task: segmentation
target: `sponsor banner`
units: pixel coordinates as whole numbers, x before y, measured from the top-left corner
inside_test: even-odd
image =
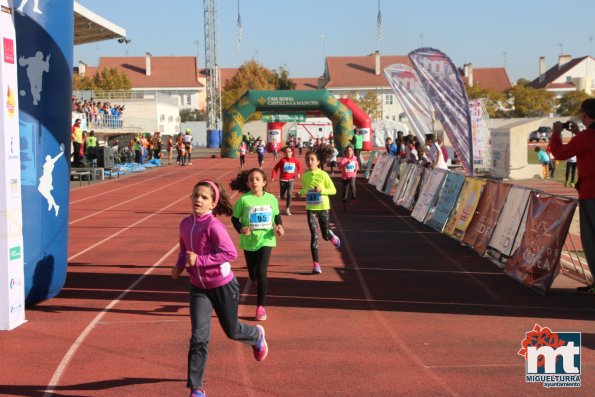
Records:
[[[416,165],[413,169],[412,173],[410,177],[404,193],[402,199],[401,206],[407,209],[411,209],[415,198],[415,194],[422,178],[423,173],[426,169],[420,165]]]
[[[391,192],[395,184],[397,183],[399,172],[401,168],[401,163],[395,158],[389,174],[383,191],[386,195],[390,195]]]
[[[407,182],[413,166],[413,164],[403,163],[400,168],[398,180],[397,188],[393,196],[393,201],[396,205],[400,205],[401,199]]]
[[[469,105],[464,83],[458,70],[448,56],[440,51],[432,48],[421,48],[409,53],[409,57],[426,92],[436,112],[437,117],[460,159],[463,166],[468,174],[473,174],[473,154]]]
[[[282,131],[274,129],[276,130],[268,130],[268,138],[267,143],[280,143],[280,134],[281,132]]]
[[[510,139],[510,135],[508,131],[496,131],[491,134],[492,163],[491,166],[490,174],[495,177],[504,178],[509,178],[511,170]]]
[[[485,169],[489,170],[490,166],[490,139],[489,116],[485,107],[485,99],[474,99],[469,101],[470,116],[472,132],[472,137],[473,157],[475,169]]]
[[[382,191],[386,183],[386,180],[392,168],[395,158],[394,156],[386,155],[386,158],[383,163],[382,168],[379,173],[376,183],[376,188],[378,191]]]
[[[531,190],[521,186],[513,186],[508,193],[506,200],[499,217],[491,239],[488,245],[487,254],[501,264],[505,262],[519,243],[519,238],[524,233],[526,217],[526,209]]]
[[[306,113],[304,112],[285,114],[276,113],[268,112],[262,112],[262,116],[261,121],[266,122],[306,122]]]
[[[486,182],[484,179],[468,178],[466,179],[456,204],[449,220],[445,228],[444,233],[452,237],[457,240],[461,241],[472,219],[475,215],[477,206]]]
[[[423,85],[414,69],[409,66],[402,64],[393,64],[384,69],[384,73],[404,111],[415,134],[421,142],[425,142],[425,134],[434,131],[434,111]]]
[[[429,210],[424,223],[430,227],[442,233],[443,229],[450,216],[452,210],[456,202],[465,179],[464,175],[456,173],[448,173],[444,184],[437,202],[436,206]]]
[[[386,153],[382,153],[377,159],[373,170],[369,180],[369,183],[376,187],[378,185],[379,181],[383,176],[387,164],[390,159]]]
[[[545,294],[559,272],[561,251],[565,242],[576,206],[578,201],[559,197],[547,196],[532,190],[528,203],[526,226],[519,245],[505,265],[504,272],[516,280]]]
[[[476,216],[473,217],[466,231],[463,242],[481,255],[484,256],[499,217],[509,192],[512,186],[508,184],[496,182],[492,180],[488,180],[480,199],[476,209]]]
[[[372,151],[371,153],[370,151],[370,156],[365,166],[364,178],[368,179],[372,170],[377,156],[376,155],[380,152],[376,151]],[[364,162],[361,163],[364,164]]]
[[[0,12],[0,180],[0,237],[0,304],[0,330],[10,330],[25,322],[25,301],[23,239],[23,228],[21,194],[21,174],[19,124],[19,89],[17,76],[16,47],[16,41],[13,14],[7,0],[0,0],[0,6],[4,12]]]
[[[411,214],[413,218],[423,223],[430,208],[435,205],[438,197],[438,192],[441,188],[443,184],[448,171],[442,169],[434,168],[431,173],[427,181],[423,187],[418,200]]]

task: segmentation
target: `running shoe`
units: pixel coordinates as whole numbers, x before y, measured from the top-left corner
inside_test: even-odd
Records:
[[[264,321],[267,319],[267,315],[264,306],[258,306],[256,310],[256,312],[255,319],[258,321]]]
[[[589,295],[595,295],[595,285],[591,285],[591,286],[578,287],[577,290],[578,293]]]
[[[198,390],[191,390],[191,392],[190,397],[206,397],[206,392],[205,394],[204,390],[200,390],[196,389]]]
[[[334,235],[333,236],[331,240],[331,241],[335,248],[339,249],[341,244],[341,242],[338,236]]]
[[[321,274],[322,272],[320,265],[318,262],[314,262],[313,265],[312,273],[315,274]]]
[[[265,338],[265,328],[260,325],[256,325],[259,331],[260,336],[259,337],[258,344],[255,346],[253,346],[253,353],[256,361],[263,361],[267,357],[268,351],[268,345]]]
[[[356,204],[356,199],[352,199],[351,202],[351,206],[354,206],[355,208]]]
[[[289,209],[286,209],[285,214],[288,216],[292,216],[292,214]]]

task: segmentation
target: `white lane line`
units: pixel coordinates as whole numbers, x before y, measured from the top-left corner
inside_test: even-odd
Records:
[[[72,359],[79,348],[96,325],[104,316],[112,308],[117,304],[142,281],[149,275],[163,262],[177,250],[179,249],[179,245],[177,242],[172,248],[148,269],[140,276],[125,290],[115,299],[108,304],[88,325],[71,346],[61,361],[48,384],[44,392],[43,396],[48,397],[54,394],[55,388],[59,383],[62,375],[67,368]]]
[[[595,312],[595,308],[576,307],[563,307],[541,306],[519,305],[495,304],[470,303],[464,302],[451,302],[429,301],[401,300],[375,299],[347,298],[313,296],[309,296],[275,295],[267,294],[267,298],[298,300],[329,301],[346,302],[353,302],[360,303],[365,302],[387,304],[422,305],[453,306],[481,308],[491,309],[498,308],[513,309],[536,310],[542,310],[561,311],[565,313],[575,311],[580,313],[589,312]],[[257,296],[253,294],[248,294],[248,296]]]
[[[189,176],[182,178],[177,177],[172,183],[165,185],[160,186],[159,188],[153,189],[148,192],[144,194],[138,195],[130,199],[116,204],[110,207],[104,209],[100,211],[93,212],[93,213],[84,217],[69,222],[69,226],[79,222],[98,215],[102,213],[118,207],[127,203],[138,200],[140,198],[147,196],[152,195],[159,191],[169,187],[178,183],[184,180],[192,178],[196,178],[196,175],[189,175]],[[172,174],[162,175],[159,177],[166,177]],[[115,189],[108,192],[110,193],[119,189]],[[85,200],[80,200],[76,202],[84,201]],[[147,180],[141,181],[146,182]]]
[[[131,183],[127,183],[123,186],[101,193],[96,194],[91,196],[85,197],[75,201],[70,201],[70,205],[90,200],[108,194],[131,187],[150,181],[173,175],[178,175],[178,171],[174,171],[165,174],[159,175],[154,176],[149,178],[140,180],[141,181]],[[134,176],[141,175],[136,172]],[[96,186],[95,184],[90,186]],[[209,170],[213,168],[208,168]]]
[[[405,354],[420,368],[424,370],[433,381],[452,397],[460,395],[439,376],[430,369],[426,368],[422,360],[396,332],[394,329],[382,315],[374,306],[374,299],[370,290],[360,270],[355,257],[350,247],[350,243],[345,235],[341,232],[344,243],[341,248],[346,250],[356,274],[361,288],[364,293],[366,300],[371,307],[374,315],[385,331]],[[339,217],[334,216],[336,223],[340,231],[342,229]]]
[[[464,271],[465,269],[459,264],[457,260],[439,247],[435,243],[422,233],[419,233],[419,236],[423,239],[437,251],[445,258],[456,267]],[[501,300],[500,296],[496,293],[486,284],[472,275],[473,274],[469,274],[469,276],[474,283],[482,289],[485,293],[491,297],[496,300]],[[379,199],[376,194],[369,189],[365,184],[364,189],[368,191],[373,198],[375,199],[391,212],[396,213],[395,209],[391,207],[382,200]],[[411,223],[409,218],[404,218],[404,223],[413,230],[415,230]]]

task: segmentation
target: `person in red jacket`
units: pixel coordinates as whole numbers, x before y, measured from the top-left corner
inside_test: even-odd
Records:
[[[564,161],[576,155],[578,171],[578,181],[576,185],[579,195],[580,231],[584,254],[592,276],[591,286],[577,288],[578,292],[595,296],[595,173],[595,98],[589,98],[582,102],[580,110],[580,120],[587,128],[581,131],[576,123],[571,122],[565,123],[558,122],[554,123],[550,143],[551,151],[556,159]],[[562,129],[568,129],[575,135],[567,144],[562,144],[561,135]]]
[[[293,149],[288,146],[284,148],[285,158],[282,158],[275,166],[272,172],[271,180],[274,181],[279,171],[280,173],[280,198],[284,199],[286,195],[286,215],[291,216],[290,208],[292,200],[293,190],[293,183],[296,178],[301,178],[302,169],[301,168],[301,164],[297,158],[293,157]]]

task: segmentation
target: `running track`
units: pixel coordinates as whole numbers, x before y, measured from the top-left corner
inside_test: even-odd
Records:
[[[417,223],[403,210],[360,179],[358,206],[342,212],[339,198],[334,196],[332,221],[344,244],[339,251],[322,241],[320,253],[323,275],[311,275],[309,240],[303,201],[294,201],[292,217],[283,216],[287,235],[279,240],[270,262],[266,328],[270,351],[267,361],[256,363],[249,347],[226,339],[214,317],[205,385],[208,396],[453,396],[592,395],[595,388],[595,299],[574,294],[575,282],[559,276],[550,295],[542,297],[505,276],[495,266],[453,240]],[[186,359],[190,325],[187,306],[187,279],[170,280],[169,269],[176,259],[178,222],[189,210],[188,196],[196,180],[210,177],[226,183],[237,173],[238,160],[204,158],[187,167],[166,167],[71,190],[69,274],[61,295],[27,310],[28,322],[12,331],[0,333],[0,396],[188,396],[185,385]],[[523,357],[516,355],[523,337],[537,323],[557,331],[582,332],[582,388],[545,390],[540,384],[525,384]],[[255,289],[248,279],[242,252],[233,266],[243,291],[239,317],[253,324]],[[238,239],[228,218],[224,219],[237,246]],[[277,195],[279,183],[273,182],[270,191]],[[248,166],[256,165],[254,157],[248,159]],[[264,166],[269,174],[272,160]]]

